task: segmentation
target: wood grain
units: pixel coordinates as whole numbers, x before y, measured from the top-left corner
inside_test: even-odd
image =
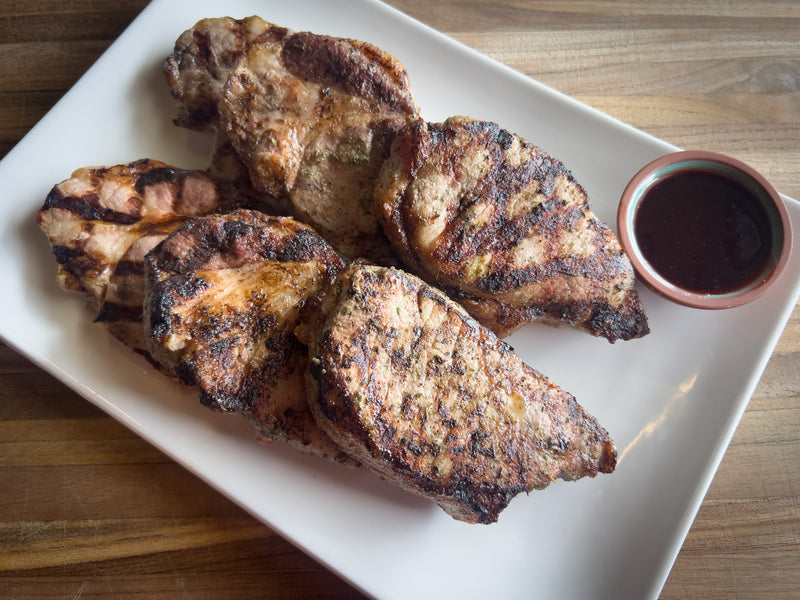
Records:
[[[0,344],[0,598],[174,598],[361,598],[358,592],[142,440],[7,347]],[[509,1],[501,2],[394,0],[392,5],[489,56],[677,146],[726,152],[755,165],[784,193],[800,199],[800,4],[793,0],[713,1]],[[800,309],[794,310],[662,591],[661,598],[800,598],[800,338]],[[68,89],[147,3],[141,0],[0,1],[0,157],[6,154]]]

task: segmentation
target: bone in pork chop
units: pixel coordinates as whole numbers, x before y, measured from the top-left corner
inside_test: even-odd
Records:
[[[310,365],[307,377],[308,398],[318,423],[348,453],[388,482],[434,500],[455,519],[488,524],[497,520],[499,514],[518,493],[543,488],[559,477],[570,480],[615,470],[616,448],[605,430],[569,394],[523,362],[514,351],[438,290],[399,270],[355,264],[340,274],[303,313],[297,336],[309,346]]]
[[[362,256],[381,262],[394,262],[394,254],[372,212],[372,191],[380,166],[387,154],[393,136],[417,111],[404,68],[395,58],[364,42],[300,32],[288,35],[279,41],[252,45],[229,76],[219,108],[221,123],[236,151],[249,170],[252,182],[257,190],[276,197],[288,196],[295,216],[313,227],[341,253],[352,258]]]
[[[200,390],[201,403],[213,409],[244,414],[265,437],[283,440],[301,448],[341,462],[353,463],[316,425],[308,407],[302,376],[308,355],[293,335],[300,309],[328,278],[344,266],[332,248],[308,227],[290,218],[268,216],[255,211],[242,210],[219,216],[210,216],[187,221],[148,254],[146,261],[145,328],[152,356],[168,371],[173,373],[184,383]]]
[[[68,180],[53,186],[37,216],[37,222],[48,238],[58,265],[57,282],[65,289],[86,294],[97,321],[104,325],[115,337],[134,350],[147,356],[146,344],[143,337],[142,317],[144,256],[186,218],[229,210],[248,201],[234,190],[210,178],[202,172],[174,168],[158,161],[144,159],[125,165],[77,169]]]
[[[429,123],[419,120],[410,124],[396,137],[389,159],[384,163],[375,195],[375,213],[402,260],[411,271],[443,289],[498,335],[503,336],[532,320],[573,326],[613,341],[641,337],[649,332],[646,316],[634,287],[634,269],[611,231],[591,212],[586,193],[560,161],[495,124],[456,116],[442,123]]]

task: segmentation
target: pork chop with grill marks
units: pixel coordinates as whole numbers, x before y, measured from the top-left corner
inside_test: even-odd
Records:
[[[162,366],[186,384],[199,389],[201,402],[212,409],[245,415],[265,437],[284,440],[303,449],[343,462],[353,462],[317,427],[308,407],[303,381],[306,353],[293,334],[300,309],[329,276],[344,268],[340,258],[326,242],[306,226],[290,218],[273,217],[254,211],[242,210],[219,216],[214,215],[185,222],[146,256],[145,328],[151,354]]]
[[[498,335],[504,336],[531,320],[571,325],[612,341],[641,337],[649,332],[647,319],[635,288],[633,267],[610,229],[591,212],[586,193],[563,164],[532,144],[491,123],[456,116],[442,123],[429,123],[419,120],[410,124],[396,137],[389,159],[384,163],[374,198],[375,213],[402,260],[411,271],[443,289]]]
[[[381,262],[393,262],[395,257],[372,211],[372,192],[378,172],[396,132],[409,120],[417,117],[417,110],[404,67],[393,57],[367,43],[304,32],[288,35],[279,41],[252,45],[229,76],[219,108],[221,123],[235,149],[249,170],[252,182],[257,190],[277,197],[288,196],[294,216],[309,224],[343,254],[352,258],[362,256]]]
[[[606,430],[565,391],[523,362],[514,351],[438,290],[399,270],[354,264],[338,276],[305,311],[296,334],[309,348],[310,361],[307,382],[310,404],[320,426],[348,453],[387,481],[433,500],[455,519],[488,524],[497,520],[499,514],[518,493],[543,488],[559,477],[570,480],[615,470],[616,449]]]
[[[176,41],[173,53],[165,59],[162,69],[176,105],[177,115],[174,119],[175,125],[196,130],[215,130],[214,147],[208,172],[213,177],[236,185],[241,192],[253,198],[255,208],[276,214],[288,214],[289,208],[288,200],[283,196],[276,196],[256,191],[252,185],[249,172],[230,143],[225,132],[220,130],[218,107],[228,77],[243,54],[253,44],[280,41],[290,32],[286,29],[265,21],[256,15],[242,19],[234,19],[230,17],[200,19],[193,27],[182,33]]]
[[[187,218],[229,210],[246,202],[235,190],[212,179],[202,172],[179,169],[154,160],[144,159],[122,166],[79,168],[67,179],[52,188],[37,215],[37,222],[48,238],[58,264],[57,281],[62,288],[85,294],[96,321],[102,324],[118,339],[136,351],[147,356],[142,324],[144,255]]]
[[[218,104],[222,97],[224,85],[242,54],[253,44],[280,41],[289,33],[287,29],[268,22],[257,16],[252,16],[242,19],[235,19],[230,17],[208,18],[200,20],[191,28],[183,32],[175,42],[173,53],[165,59],[162,68],[178,111],[174,121],[179,126],[194,129],[206,129],[218,123]]]

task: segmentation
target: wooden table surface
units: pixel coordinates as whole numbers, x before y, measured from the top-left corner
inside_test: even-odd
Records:
[[[0,344],[0,598],[188,597],[197,598],[359,598],[359,593],[191,474],[4,345]],[[800,200],[800,4],[794,0],[656,2],[627,0],[498,2],[393,0],[392,5],[495,59],[652,134],[684,148],[717,150],[737,157],[760,169],[780,191]],[[795,310],[742,420],[662,592],[661,598],[800,598],[800,311]],[[6,154],[94,61],[147,3],[141,0],[0,0],[0,157]]]

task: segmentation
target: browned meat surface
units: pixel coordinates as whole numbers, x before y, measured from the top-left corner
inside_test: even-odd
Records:
[[[400,257],[410,270],[443,289],[501,337],[534,319],[556,325],[567,324],[612,341],[641,337],[649,332],[647,320],[634,286],[634,270],[613,234],[591,211],[586,193],[563,164],[531,144],[491,123],[456,117],[441,123],[411,122],[394,141],[390,158],[384,163],[375,194],[375,213]]]
[[[244,19],[235,19],[228,17],[202,19],[178,38],[173,53],[163,62],[163,71],[177,108],[176,125],[192,129],[218,129],[218,108],[228,76],[247,49],[253,44],[280,40],[288,34],[288,30],[269,23],[255,15]],[[289,206],[287,199],[255,190],[251,184],[249,172],[223,132],[217,131],[217,138],[208,171],[210,176],[237,186],[240,192],[252,198],[255,206],[261,210],[275,214],[288,214]]]
[[[37,222],[48,237],[58,264],[57,281],[65,289],[86,294],[97,321],[107,327],[118,339],[138,352],[146,354],[142,325],[144,255],[188,217],[226,211],[245,200],[227,187],[219,184],[201,172],[178,169],[154,160],[140,160],[126,165],[78,169],[67,179],[52,188],[37,216]]]
[[[248,207],[270,214],[281,216],[289,216],[291,212],[291,206],[287,197],[277,197],[267,193],[258,191],[253,187],[248,169],[242,162],[236,151],[224,133],[217,131],[214,150],[212,154],[210,164],[206,171],[208,175],[216,180],[230,185],[236,188],[237,192],[249,199]]]
[[[349,257],[363,256],[382,262],[393,260],[393,253],[379,225],[372,214],[371,198],[376,177],[396,131],[418,113],[404,68],[396,59],[367,43],[302,32],[288,35],[279,41],[251,45],[229,76],[219,108],[221,124],[238,154],[249,170],[253,185],[257,190],[275,197],[288,196],[295,216],[313,227],[340,252]]]
[[[251,44],[281,40],[289,31],[267,22],[256,15],[242,19],[227,17],[201,19],[191,28],[180,35],[175,44],[174,51],[163,63],[163,71],[177,106],[178,113],[174,123],[187,128],[203,129],[217,122],[219,102],[227,79],[240,57]]]
[[[312,452],[343,461],[350,461],[317,427],[309,409],[302,379],[307,354],[293,335],[300,309],[325,280],[343,267],[341,260],[327,243],[306,226],[286,217],[271,217],[255,211],[240,211],[188,220],[148,254],[145,267],[146,291],[144,318],[151,354],[166,370],[175,374],[183,383],[199,389],[202,403],[212,409],[245,414],[266,437],[285,440]]]
[[[511,349],[443,294],[400,270],[353,264],[305,310],[297,335],[309,347],[310,365],[307,380],[310,404],[320,426],[347,452],[383,478],[407,490],[432,499],[457,520],[485,523],[495,522],[499,514],[518,493],[546,487],[558,477],[569,480],[615,470],[616,450],[606,431],[569,394],[523,362]]]

